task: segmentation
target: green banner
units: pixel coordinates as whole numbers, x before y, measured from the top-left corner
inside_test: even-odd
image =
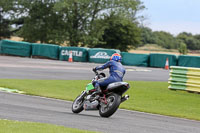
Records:
[[[151,54],[150,55],[150,67],[157,67],[164,68],[166,63],[167,58],[168,58],[169,64],[169,66],[176,66],[177,64],[177,59],[176,55],[168,54],[161,54],[157,53],[153,53]]]
[[[73,59],[73,61],[80,62],[87,62],[88,60],[88,48],[78,47],[60,47],[60,49],[59,60],[66,61],[68,61],[69,56],[70,52],[71,51],[72,51]]]
[[[194,56],[180,55],[178,59],[178,66],[193,67],[200,67],[200,56]]]
[[[121,53],[122,59],[122,64],[124,65],[139,66],[148,66],[149,59],[149,55],[147,54],[138,54],[123,52]]]
[[[32,56],[36,56],[47,57],[53,59],[59,59],[59,47],[58,45],[48,44],[40,44],[32,43]]]
[[[2,41],[0,39],[0,55],[1,53],[1,45]]]
[[[1,43],[0,48],[1,54],[15,55],[20,56],[30,57],[31,55],[31,44],[27,42],[20,42],[8,40],[2,40]]]
[[[120,53],[120,51],[118,50],[110,49],[96,48],[92,48],[94,49],[89,49],[89,62],[100,63],[104,63],[110,60],[110,58],[112,55],[112,54],[116,53]]]

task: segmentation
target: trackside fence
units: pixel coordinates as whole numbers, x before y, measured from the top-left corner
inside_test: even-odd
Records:
[[[164,68],[166,63],[167,57],[169,61],[169,66],[176,66],[177,64],[177,56],[172,54],[165,54],[155,53],[151,53],[150,56],[150,61],[149,66],[151,67],[155,67]]]
[[[121,52],[122,59],[122,63],[123,65],[136,66],[140,66],[147,67],[149,63],[149,54],[137,54],[125,52]]]
[[[195,67],[199,68],[200,66],[200,56],[192,56],[184,55],[180,55],[178,58],[178,66],[191,67]]]
[[[168,59],[168,62],[169,66],[174,66],[193,67],[200,68],[200,56],[195,56],[179,55],[179,56],[171,54],[149,53],[151,54],[142,54],[123,52],[117,49],[92,48],[78,47],[63,47],[58,45],[52,44],[40,44],[36,43],[22,42],[7,40],[0,40],[0,54],[5,55],[10,55],[28,57],[39,57],[59,60],[64,61],[68,61],[69,55],[71,51],[73,56],[73,61],[78,62],[83,62],[104,63],[111,59],[110,58],[113,53],[120,53],[122,57],[122,65],[136,66],[151,67],[164,68],[166,64],[166,60]]]
[[[14,55],[18,56],[29,57],[31,56],[31,47],[32,49],[31,43],[25,42],[20,42],[8,40],[2,40],[0,43],[0,54]]]
[[[171,67],[170,73],[170,77],[168,83],[169,83],[169,87],[167,88],[177,90],[182,90],[194,92],[200,92],[200,68],[185,67],[171,66],[170,69]]]
[[[46,57],[52,59],[59,59],[59,54],[60,46],[51,44],[42,44],[32,43],[32,56]]]

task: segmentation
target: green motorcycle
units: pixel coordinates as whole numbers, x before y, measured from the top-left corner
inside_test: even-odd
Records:
[[[109,84],[106,88],[101,88],[102,91],[101,94],[93,94],[93,93],[95,90],[93,83],[93,82],[105,77],[107,76],[103,73],[101,73],[95,72],[96,75],[92,81],[92,82],[87,85],[85,90],[73,101],[72,108],[72,112],[75,113],[79,113],[84,110],[88,111],[89,110],[99,110],[99,113],[101,117],[109,117],[115,113],[121,103],[127,100],[129,97],[128,95],[122,96],[130,87],[128,83],[124,82],[117,82]]]

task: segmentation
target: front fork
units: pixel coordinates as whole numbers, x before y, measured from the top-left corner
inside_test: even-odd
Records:
[[[82,94],[81,92],[80,98],[82,98],[86,96],[87,94],[87,92],[86,91],[82,91]]]

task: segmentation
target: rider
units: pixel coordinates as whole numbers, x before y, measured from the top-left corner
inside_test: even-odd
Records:
[[[97,94],[101,93],[101,91],[100,87],[104,87],[110,84],[110,83],[123,81],[123,78],[125,73],[125,69],[122,65],[121,63],[121,59],[122,59],[120,54],[116,53],[114,54],[113,54],[108,62],[101,66],[98,66],[92,69],[94,70],[92,71],[96,72],[97,70],[101,70],[100,71],[104,69],[109,68],[109,70],[110,76],[108,78],[104,78],[99,80],[94,83],[95,85],[95,87],[96,91],[92,94]]]

